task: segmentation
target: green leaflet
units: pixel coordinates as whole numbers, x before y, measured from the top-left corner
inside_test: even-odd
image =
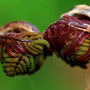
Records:
[[[42,66],[45,61],[46,56],[44,56],[44,52],[43,49],[45,45],[48,49],[50,47],[49,43],[45,40],[43,39],[43,35],[39,34],[41,35],[38,34],[34,36],[30,34],[32,36],[29,36],[29,34],[23,38],[24,34],[21,36],[22,40],[24,39],[25,40],[30,40],[33,42],[27,42],[23,41],[22,44],[19,40],[18,43],[22,45],[23,43],[24,48],[29,52],[25,54],[21,54],[21,53],[19,54],[15,53],[12,49],[13,54],[14,52],[16,56],[15,58],[10,57],[5,51],[5,47],[4,49],[4,53],[3,54],[5,59],[2,58],[2,64],[4,71],[8,77],[9,76],[12,77],[18,75],[26,74],[30,74],[36,71]]]

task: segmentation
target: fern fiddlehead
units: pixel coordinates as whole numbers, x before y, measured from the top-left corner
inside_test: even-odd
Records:
[[[23,31],[18,33],[18,30],[17,31],[17,32],[5,32],[0,36],[1,40],[1,50],[2,54],[1,56],[2,60],[1,61],[3,65],[4,71],[9,76],[13,76],[21,74],[28,74],[32,73],[36,71],[40,68],[42,64],[40,64],[46,60],[44,60],[45,58],[43,48],[45,45],[48,49],[49,47],[49,43],[45,40],[43,38],[43,34],[37,33],[39,32],[31,31],[33,32],[29,31]],[[19,27],[17,27],[18,28],[19,30]],[[14,29],[16,30],[15,27]],[[41,59],[42,57],[42,61]]]
[[[0,28],[0,39],[1,57],[1,61],[3,65],[4,70],[8,76],[13,76],[23,74],[31,74],[38,70],[43,64],[47,55],[52,55],[52,52],[55,52],[58,57],[60,57],[72,66],[73,66],[77,65],[81,67],[86,68],[86,62],[87,64],[90,58],[90,15],[87,13],[90,12],[90,7],[86,5],[78,5],[70,11],[65,14],[62,15],[60,20],[50,25],[46,30],[44,34],[39,32],[37,28],[33,25],[27,22],[21,21],[16,21],[3,26],[3,27]]]
[[[77,65],[81,67],[86,68],[86,64],[89,62],[90,58],[90,15],[88,14],[90,11],[90,6],[84,5],[79,5],[77,6],[71,10],[61,16],[61,19],[60,19],[54,23],[49,26],[46,30],[44,34],[44,38],[50,43],[50,47],[51,51],[53,48],[56,52],[58,56],[63,57],[61,58],[72,66],[76,66]]]

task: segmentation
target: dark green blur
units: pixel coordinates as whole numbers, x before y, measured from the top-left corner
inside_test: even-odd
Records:
[[[86,84],[86,77],[85,75],[86,71],[78,67],[76,67],[72,68],[68,65],[62,60],[60,58],[58,59],[54,54],[52,57],[48,57],[46,62],[42,68],[37,72],[35,74],[31,75],[18,76],[13,78],[6,76],[4,72],[3,71],[1,64],[0,66],[0,90],[85,90]],[[44,32],[45,29],[52,23],[58,20],[59,19],[61,14],[66,12],[74,6],[80,4],[85,4],[90,5],[90,0],[0,0],[0,26],[1,26],[9,22],[15,21],[18,20],[22,20],[30,22],[35,25],[37,26],[40,31]]]

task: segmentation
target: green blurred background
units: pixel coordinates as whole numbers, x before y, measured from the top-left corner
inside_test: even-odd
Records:
[[[0,90],[85,90],[86,84],[86,75],[85,77],[86,71],[78,67],[75,67],[73,68],[68,65],[62,60],[54,55],[52,57],[48,57],[46,62],[42,68],[39,71],[32,75],[16,76],[18,77],[11,78],[5,75],[5,72],[4,74],[1,64],[0,67]],[[43,32],[50,24],[58,20],[59,19],[61,14],[66,12],[70,9],[75,5],[82,4],[86,4],[90,5],[90,0],[43,0],[45,1],[41,0],[0,0],[0,26],[1,26],[9,22],[19,20],[23,20],[28,21],[35,25],[39,28],[39,30]]]

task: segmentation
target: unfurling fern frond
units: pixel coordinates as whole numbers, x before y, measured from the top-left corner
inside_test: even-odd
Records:
[[[3,65],[4,71],[9,76],[13,76],[21,74],[30,74],[38,70],[42,65],[41,63],[45,61],[46,55],[44,51],[43,52],[44,47],[48,48],[50,47],[49,43],[45,40],[44,41],[42,32],[41,35],[39,32],[35,32],[35,30],[31,31],[29,30],[27,31],[26,29],[26,32],[22,30],[22,32],[17,32],[19,31],[15,29],[15,28],[13,29],[17,31],[15,32],[5,32],[0,35],[0,39],[1,39],[0,43],[1,47],[1,61]],[[7,30],[9,30],[11,27],[9,27],[9,29],[8,28],[7,26],[7,29],[5,28],[3,29]],[[21,26],[16,27],[19,29],[20,27]],[[16,24],[14,22],[15,26]],[[11,25],[12,26],[13,26],[13,24]],[[41,59],[42,57],[42,61]]]
[[[33,55],[25,54],[27,55],[20,54],[18,57],[14,58],[12,58],[7,55],[5,60],[2,60],[3,68],[4,68],[4,72],[5,72],[7,76],[14,77],[12,76],[27,74],[31,74],[38,70],[43,64],[45,62],[45,58],[43,54],[39,55],[35,57],[31,56]]]
[[[90,13],[89,15],[90,11],[90,6],[84,5],[79,5],[77,6],[61,16],[61,19],[60,19],[54,23],[52,24],[45,30],[44,37],[50,44],[50,48],[51,50],[54,49],[54,50],[57,54],[60,57],[66,62],[70,64],[71,66],[75,66],[77,65],[83,68],[87,68],[86,64],[89,63],[90,57]]]

